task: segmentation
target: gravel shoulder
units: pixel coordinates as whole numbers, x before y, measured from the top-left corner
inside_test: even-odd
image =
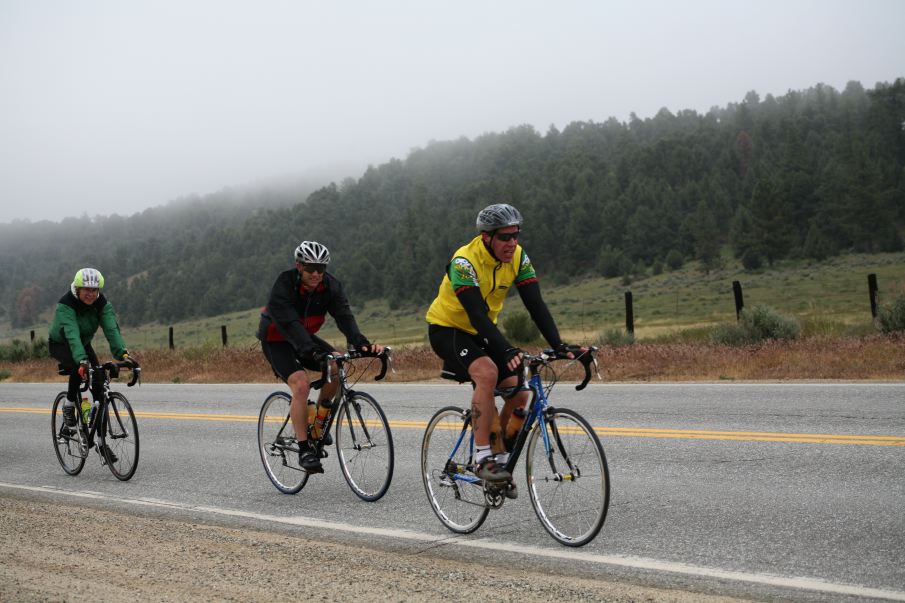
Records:
[[[678,603],[732,601],[737,599],[646,587],[628,583],[571,576],[545,574],[518,569],[497,573],[480,564],[439,558],[424,552],[409,554],[253,529],[234,528],[177,519],[142,516],[67,503],[63,505],[0,494],[0,601],[212,601],[253,601],[287,597],[331,601],[433,601],[437,600],[554,601],[669,601]]]

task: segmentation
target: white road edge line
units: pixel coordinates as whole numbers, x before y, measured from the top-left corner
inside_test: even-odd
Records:
[[[749,573],[632,556],[605,555],[568,550],[550,549],[474,538],[453,536],[444,539],[433,535],[403,529],[375,528],[301,517],[282,517],[244,511],[186,504],[158,499],[133,499],[86,491],[72,491],[43,486],[30,486],[0,482],[0,487],[15,490],[21,490],[116,502],[140,506],[170,508],[187,511],[258,520],[282,524],[340,531],[363,535],[381,536],[421,542],[429,542],[452,546],[509,552],[548,558],[579,561],[637,569],[659,571],[693,576],[745,582],[780,587],[824,592],[833,594],[901,601],[905,601],[905,591],[886,590],[846,584],[838,584],[805,577],[786,577],[777,575]]]

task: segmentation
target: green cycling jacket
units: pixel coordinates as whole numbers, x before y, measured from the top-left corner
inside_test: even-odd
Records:
[[[68,344],[74,360],[78,363],[88,359],[84,346],[90,343],[99,327],[102,329],[109,344],[111,353],[115,359],[122,360],[126,347],[121,335],[113,307],[101,293],[93,305],[86,305],[70,292],[60,299],[55,310],[54,319],[49,332],[49,338],[51,342]]]

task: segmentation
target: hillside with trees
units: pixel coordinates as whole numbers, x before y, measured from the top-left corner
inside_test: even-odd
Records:
[[[853,81],[842,91],[823,85],[777,97],[749,92],[742,101],[706,112],[662,110],[652,118],[574,123],[542,133],[527,125],[475,138],[431,143],[406,157],[368,168],[362,175],[306,194],[298,190],[296,203],[263,203],[261,193],[216,193],[191,204],[151,210],[129,217],[65,219],[62,223],[0,225],[0,319],[23,326],[56,301],[79,266],[92,265],[102,269],[122,321],[131,324],[206,316],[263,305],[276,273],[290,266],[294,246],[302,239],[317,239],[330,247],[334,258],[331,268],[347,285],[354,302],[385,297],[393,307],[425,304],[432,298],[452,249],[473,236],[476,211],[493,202],[516,204],[526,218],[522,240],[543,278],[559,283],[591,274],[609,276],[637,274],[698,259],[705,271],[720,265],[720,249],[728,245],[746,268],[754,270],[786,258],[823,259],[847,252],[902,251],[905,228],[905,78],[867,90]]]

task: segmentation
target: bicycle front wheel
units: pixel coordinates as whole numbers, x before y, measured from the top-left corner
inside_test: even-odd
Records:
[[[610,490],[608,468],[602,445],[588,422],[575,412],[567,409],[556,409],[545,419],[546,431],[538,421],[528,439],[526,472],[531,502],[543,526],[554,539],[567,546],[577,547],[586,544],[596,537],[604,522],[608,507]]]
[[[51,427],[55,453],[62,468],[68,475],[76,475],[80,473],[84,466],[88,450],[81,444],[78,431],[79,423],[73,428],[66,427],[63,415],[62,408],[66,398],[66,392],[59,392],[52,406]],[[76,413],[81,411],[76,407]]]
[[[393,476],[394,464],[394,450],[392,436],[388,422],[382,409],[373,397],[365,393],[358,392],[340,403],[336,416],[335,441],[340,466],[344,477],[354,493],[363,500],[371,502],[379,499],[387,492]]]
[[[258,422],[258,446],[261,459],[268,478],[279,491],[286,494],[296,494],[303,488],[308,479],[308,473],[301,468],[298,462],[299,447],[289,416],[291,398],[288,393],[274,392],[265,399],[260,412]]]
[[[489,509],[486,505],[481,481],[468,471],[473,459],[473,441],[472,426],[463,409],[455,407],[444,407],[430,419],[423,438],[421,453],[421,471],[424,488],[432,508],[443,525],[453,532],[467,534],[476,530],[486,519]]]
[[[123,481],[129,480],[136,472],[139,456],[139,435],[136,421],[132,408],[125,396],[117,392],[109,392],[106,408],[106,433],[104,438],[105,446],[103,451],[108,467],[116,478]]]

